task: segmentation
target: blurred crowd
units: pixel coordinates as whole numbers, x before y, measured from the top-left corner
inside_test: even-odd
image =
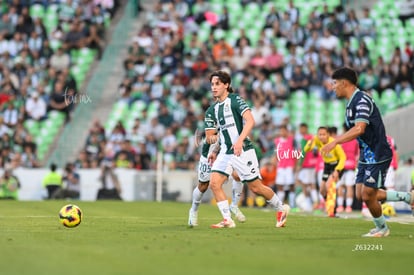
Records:
[[[100,54],[105,33],[104,18],[106,14],[113,15],[118,5],[117,0],[57,0],[53,1],[41,0],[10,0],[1,2],[0,9],[0,146],[1,153],[0,167],[10,166],[14,168],[20,166],[29,168],[38,167],[40,163],[37,157],[37,145],[34,138],[26,126],[29,119],[39,122],[46,120],[50,111],[54,110],[62,113],[66,116],[66,120],[70,120],[70,114],[74,107],[74,102],[65,100],[67,96],[73,96],[78,90],[78,84],[71,71],[73,63],[73,51],[78,51],[84,48],[92,48]]]
[[[145,105],[144,110],[132,111],[129,115],[135,117],[135,123],[130,127],[121,119],[114,128],[106,128],[97,120],[77,161],[80,168],[97,167],[104,160],[112,161],[116,167],[140,169],[151,169],[155,167],[156,153],[160,148],[164,153],[164,162],[169,169],[193,169],[199,153],[194,144],[194,131],[201,128],[204,112],[211,102],[210,87],[207,74],[216,68],[231,71],[234,86],[239,94],[249,102],[256,121],[254,140],[258,146],[259,156],[273,151],[273,141],[281,125],[288,125],[290,130],[295,130],[289,123],[289,114],[285,103],[299,89],[311,96],[327,101],[333,99],[330,75],[335,68],[346,65],[356,68],[360,75],[360,87],[368,91],[374,89],[380,93],[389,88],[397,93],[406,88],[412,88],[413,82],[412,72],[413,58],[412,45],[407,41],[405,48],[395,47],[389,61],[380,55],[373,55],[367,44],[375,40],[379,34],[369,8],[364,8],[360,14],[343,6],[329,7],[323,1],[313,9],[305,21],[294,1],[289,1],[283,9],[278,9],[266,1],[240,1],[244,10],[252,11],[256,8],[260,10],[259,16],[264,15],[264,20],[249,18],[243,13],[235,21],[232,17],[235,10],[224,5],[220,11],[213,9],[214,3],[202,0],[163,0],[156,3],[154,9],[146,11],[146,22],[130,44],[128,57],[124,62],[125,76],[119,86],[119,101],[127,104],[133,110],[135,105]],[[207,28],[207,36],[202,37]],[[252,32],[253,27],[258,31]]]

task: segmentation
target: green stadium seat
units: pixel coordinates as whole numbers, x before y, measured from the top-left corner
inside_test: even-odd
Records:
[[[59,19],[57,14],[55,13],[46,13],[44,17],[43,18],[43,22],[48,33],[50,34],[58,25]]]
[[[216,3],[211,3],[209,4],[210,10],[211,11],[218,15],[221,15],[223,10],[224,3],[223,2],[219,3],[221,2],[214,2]]]
[[[94,60],[95,54],[95,52],[89,48],[83,47],[85,48],[80,49],[79,52],[78,59],[76,60],[83,59],[84,62],[88,62],[90,63]]]
[[[226,36],[226,32],[222,29],[218,28],[214,30],[214,37],[217,41],[218,40],[222,38],[225,38]]]
[[[24,125],[25,127],[32,136],[37,136],[40,130],[40,126],[39,122],[36,121],[31,119],[28,119],[24,121]]]
[[[51,39],[49,44],[50,44],[50,47],[55,51],[60,47],[61,47],[63,43],[62,42],[62,41],[54,39]]]
[[[44,8],[43,5],[39,4],[32,4],[29,9],[29,13],[32,18],[43,18],[45,16],[45,12],[46,13]]]
[[[394,110],[398,107],[399,103],[398,104],[399,101],[397,95],[395,91],[391,89],[387,89],[381,93],[381,105],[382,103],[384,113]]]
[[[414,91],[411,89],[404,89],[400,94],[400,101],[401,105],[405,106],[410,104],[414,103]]]
[[[375,103],[378,104],[380,103],[380,97],[378,91],[374,90],[371,90],[371,94],[370,94]]]

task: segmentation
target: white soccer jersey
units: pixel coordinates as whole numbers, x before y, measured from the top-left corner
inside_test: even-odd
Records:
[[[217,130],[216,126],[218,127],[221,145],[220,152],[224,152],[226,154],[234,154],[232,146],[238,139],[243,129],[243,113],[250,109],[244,100],[240,96],[233,94],[229,94],[227,98],[222,102],[218,102],[208,108],[205,117],[205,129],[208,130],[212,129]],[[243,146],[243,150],[247,150],[253,148],[253,147],[249,139],[245,139]]]

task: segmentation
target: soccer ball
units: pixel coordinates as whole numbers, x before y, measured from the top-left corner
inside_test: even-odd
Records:
[[[395,216],[396,214],[396,212],[393,206],[387,203],[383,203],[385,204],[382,204],[382,211],[384,216],[388,217]]]
[[[256,196],[255,201],[256,206],[260,207],[264,207],[266,205],[266,201],[264,197],[262,196]]]
[[[60,221],[65,227],[69,227],[70,228],[78,226],[81,222],[82,218],[82,213],[81,209],[77,206],[75,205],[69,204],[64,206],[63,206],[59,212],[59,217]]]

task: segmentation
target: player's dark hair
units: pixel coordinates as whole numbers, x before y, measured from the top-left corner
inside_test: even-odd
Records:
[[[231,86],[231,78],[230,74],[225,71],[221,70],[217,70],[219,71],[215,71],[212,73],[211,74],[209,78],[210,81],[210,83],[213,77],[218,77],[222,83],[227,84],[229,84],[228,89],[227,89],[229,93],[233,93],[234,91],[232,87]]]
[[[300,123],[299,127],[304,127],[308,128],[308,124],[306,123]]]
[[[328,127],[324,126],[320,126],[317,130],[317,131],[321,130],[325,130],[329,133]]]
[[[57,167],[58,166],[54,163],[53,162],[50,166],[50,170],[54,172],[55,170],[56,172]]]
[[[338,130],[336,126],[332,126],[328,128],[328,133],[332,135],[333,134],[337,134]]]
[[[357,73],[352,69],[347,67],[343,67],[334,71],[334,72],[332,75],[332,79],[337,80],[343,79],[347,80],[354,85],[357,85],[358,77],[357,78]]]

